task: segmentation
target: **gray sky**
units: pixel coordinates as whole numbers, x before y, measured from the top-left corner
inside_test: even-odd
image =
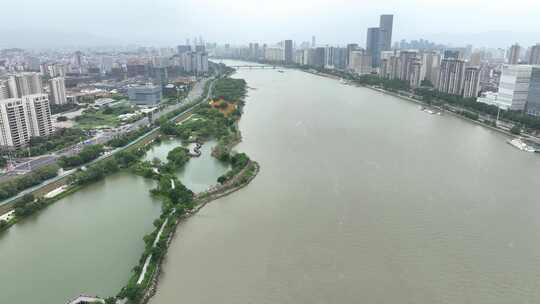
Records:
[[[319,44],[365,43],[366,27],[378,25],[378,16],[383,13],[394,13],[394,40],[423,38],[434,39],[440,43],[464,44],[505,46],[516,41],[526,45],[540,41],[540,0],[450,0],[282,0],[260,1],[236,0],[31,0],[4,0],[1,7],[3,12],[0,22],[0,47],[16,47],[114,43],[118,44],[171,45],[182,43],[188,38],[201,35],[206,41],[241,43],[252,41],[275,42],[289,38],[298,42],[310,40],[312,35],[316,35]]]

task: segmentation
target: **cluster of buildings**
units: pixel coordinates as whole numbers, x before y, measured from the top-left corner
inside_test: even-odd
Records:
[[[360,75],[373,74],[383,78],[407,82],[411,88],[428,87],[442,93],[475,99],[480,102],[492,104],[504,109],[520,111],[531,115],[540,116],[539,70],[540,66],[540,43],[525,50],[519,44],[514,44],[508,49],[473,49],[472,45],[461,47],[451,47],[434,43],[423,39],[408,42],[404,40],[392,44],[394,21],[394,15],[381,15],[378,27],[369,27],[367,31],[365,48],[353,43],[343,46],[317,45],[314,35],[311,41],[295,45],[292,40],[286,40],[273,45],[250,43],[248,47],[232,47],[228,44],[214,49],[214,56],[218,57],[249,60],[272,63],[288,64],[344,71]]]
[[[51,113],[48,94],[44,93],[41,77],[38,73],[19,73],[14,75],[10,75],[8,79],[0,80],[0,148],[5,149],[15,149],[23,147],[29,142],[32,137],[37,137],[48,136],[53,132],[53,128],[51,118]],[[59,100],[62,95],[60,83],[59,79],[53,78],[50,83],[56,85],[54,90],[56,94],[55,100]]]

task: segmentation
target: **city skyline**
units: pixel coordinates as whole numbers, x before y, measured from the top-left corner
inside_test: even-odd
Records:
[[[327,0],[286,2],[282,0],[269,2],[207,0],[201,1],[186,0],[180,1],[156,0],[150,8],[145,1],[131,1],[128,6],[124,1],[106,2],[102,0],[83,3],[75,7],[65,0],[54,0],[44,3],[33,0],[24,0],[18,3],[8,2],[2,6],[7,11],[16,11],[24,6],[24,15],[8,14],[0,20],[2,40],[0,48],[12,47],[39,48],[69,46],[114,45],[138,44],[145,45],[173,45],[187,38],[202,36],[208,41],[223,43],[241,44],[257,40],[262,36],[269,42],[281,40],[285,28],[291,39],[297,41],[309,41],[312,35],[316,35],[319,43],[335,45],[353,42],[366,43],[366,32],[360,29],[371,27],[379,22],[375,16],[382,14],[393,14],[399,17],[395,19],[393,41],[410,40],[424,38],[440,43],[454,45],[474,44],[479,46],[500,47],[517,42],[524,45],[537,43],[538,32],[535,28],[534,12],[540,13],[540,4],[530,0],[516,0],[512,6],[484,1],[455,1],[450,4],[428,2],[421,0],[401,2],[393,0],[380,1],[374,4],[363,1],[345,1],[331,2]],[[528,14],[522,13],[525,6]],[[287,10],[282,9],[286,3]]]

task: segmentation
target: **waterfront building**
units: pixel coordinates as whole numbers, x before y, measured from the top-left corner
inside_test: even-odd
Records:
[[[540,44],[536,44],[530,48],[528,59],[528,64],[533,65],[540,65]]]
[[[285,40],[284,45],[284,60],[286,64],[290,64],[293,63],[293,41],[291,40]]]
[[[507,63],[511,65],[514,65],[519,63],[521,49],[520,45],[516,43],[509,48],[507,56]]]
[[[361,75],[370,74],[372,70],[372,67],[371,56],[367,54],[365,50],[361,49],[360,50],[356,50],[351,52],[350,59],[349,69],[353,71],[355,73]]]
[[[265,50],[265,57],[264,55],[265,60],[272,62],[282,62],[285,60],[284,55],[284,51],[282,48],[272,47],[267,47]]]
[[[460,59],[449,58],[451,59],[443,59],[441,62],[441,66],[439,71],[438,80],[436,85],[436,89],[441,92],[454,95],[460,95],[462,94],[465,69],[465,61]]]
[[[410,70],[412,66],[413,63],[416,63],[417,55],[418,53],[415,51],[400,51],[399,57],[400,65],[399,74],[398,78],[401,80],[405,81],[409,81],[410,73],[411,75]]]
[[[441,58],[440,53],[433,51],[429,51],[422,54],[422,60],[425,71],[424,79],[430,81],[434,86],[438,80],[438,76],[440,68],[440,64]]]
[[[527,101],[529,85],[531,74],[531,65],[503,65],[502,72],[498,92],[498,102],[502,104],[507,108],[513,110],[524,111]]]
[[[161,86],[157,86],[148,84],[143,86],[137,86],[128,88],[128,92],[129,100],[134,103],[140,105],[155,105],[161,102],[162,96],[162,90]]]
[[[27,145],[32,137],[41,137],[50,135],[53,131],[49,100],[47,94],[34,94],[23,96],[19,98],[13,98],[0,100],[0,146],[4,149],[16,149]]]
[[[380,22],[379,27],[381,31],[382,39],[381,46],[381,51],[390,51],[392,46],[392,42],[393,20],[393,15],[381,15],[380,18]]]
[[[325,61],[325,52],[326,52],[324,47],[316,47],[313,52],[310,65],[314,66],[315,67],[320,68],[324,67]]]
[[[347,68],[350,64],[350,61],[351,53],[359,48],[358,44],[354,43],[347,45],[346,63]]]
[[[467,67],[465,70],[464,78],[463,93],[463,97],[466,98],[478,97],[478,94],[480,90],[480,83],[481,69],[478,67]]]
[[[372,28],[368,28],[367,33],[366,50],[368,54],[372,57],[372,67],[376,68],[380,66],[380,59],[382,48],[384,41],[384,37],[380,27],[373,27]]]
[[[424,78],[424,71],[422,67],[422,63],[420,59],[415,57],[416,58],[412,58],[407,62],[408,68],[407,80],[411,88],[418,88],[421,84],[421,83]]]
[[[62,77],[57,77],[49,80],[50,97],[50,101],[54,104],[60,105],[68,103],[67,102],[65,83],[65,79]]]

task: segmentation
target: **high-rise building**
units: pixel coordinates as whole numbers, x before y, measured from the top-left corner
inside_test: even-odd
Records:
[[[10,93],[10,97],[14,98],[18,98],[26,95],[37,94],[42,93],[42,89],[41,78],[39,74],[32,72],[27,73],[22,73],[10,76],[8,80],[8,85]]]
[[[465,69],[465,61],[459,59],[455,59],[452,58],[448,59],[443,59],[441,62],[441,66],[439,72],[438,80],[436,85],[436,89],[441,92],[454,95],[460,95],[462,94]]]
[[[32,137],[41,137],[50,135],[53,131],[49,102],[47,94],[34,94],[30,95],[26,95],[20,98],[13,98],[0,100],[0,147],[7,149],[14,149],[26,146]]]
[[[319,47],[315,48],[313,53],[313,57],[311,60],[311,65],[321,68],[324,67],[325,63],[325,55],[326,51],[324,47]]]
[[[399,56],[400,60],[400,68],[399,79],[405,81],[410,81],[409,77],[411,73],[410,69],[412,66],[412,64],[416,62],[417,55],[417,51],[401,51]]]
[[[285,40],[284,47],[284,60],[286,64],[290,64],[293,63],[293,41],[291,40]]]
[[[422,54],[422,58],[425,71],[425,80],[428,80],[433,86],[437,83],[440,66],[440,64],[441,58],[440,53],[433,51],[428,51],[430,52],[425,52]]]
[[[501,78],[498,91],[497,102],[501,108],[507,108],[511,110],[524,111],[532,115],[540,115],[540,67],[529,65],[503,65]]]
[[[537,45],[532,46],[529,53],[528,64],[533,65],[540,65],[540,44],[535,44]]]
[[[359,49],[351,52],[350,57],[349,69],[360,75],[369,74],[370,74],[372,69],[371,56],[366,53],[363,49]]]
[[[314,36],[312,36],[312,42],[311,47],[314,48],[316,47],[316,37]]]
[[[182,54],[188,52],[192,51],[191,50],[191,45],[189,45],[189,38],[188,40],[188,44],[184,45],[178,45],[177,48],[177,52],[178,54]]]
[[[378,27],[374,27],[372,28],[368,28],[367,35],[366,50],[368,54],[372,57],[372,67],[380,67],[380,59],[383,43],[384,45],[384,37],[380,28]]]
[[[476,67],[467,67],[465,70],[464,78],[463,93],[463,97],[467,98],[474,97],[478,97],[478,95],[480,88],[480,80],[481,72],[480,68]]]
[[[393,19],[393,15],[381,15],[380,17],[380,21],[379,28],[381,29],[382,41],[383,39],[382,46],[382,51],[387,51],[391,50],[392,44]]]
[[[68,103],[67,102],[66,92],[65,85],[65,79],[62,77],[57,77],[49,80],[50,98],[51,102],[54,104],[60,105]]]
[[[513,65],[518,64],[519,62],[521,50],[521,47],[517,43],[513,45],[512,45],[508,51],[507,57],[508,63],[508,64]]]
[[[10,94],[9,89],[8,82],[4,80],[0,80],[0,100],[6,99],[10,98]]]
[[[448,49],[444,51],[444,59],[460,59],[460,51],[458,50],[452,49]]]
[[[354,43],[347,45],[346,63],[347,66],[351,65],[350,64],[350,59],[351,53],[359,48],[358,44]]]
[[[76,66],[80,68],[81,67],[83,66],[82,52],[78,51],[76,51],[74,55],[74,62]]]
[[[540,116],[540,66],[533,66],[531,69],[531,77],[529,83],[529,90],[527,99],[526,110],[525,108],[527,114],[536,116]]]

